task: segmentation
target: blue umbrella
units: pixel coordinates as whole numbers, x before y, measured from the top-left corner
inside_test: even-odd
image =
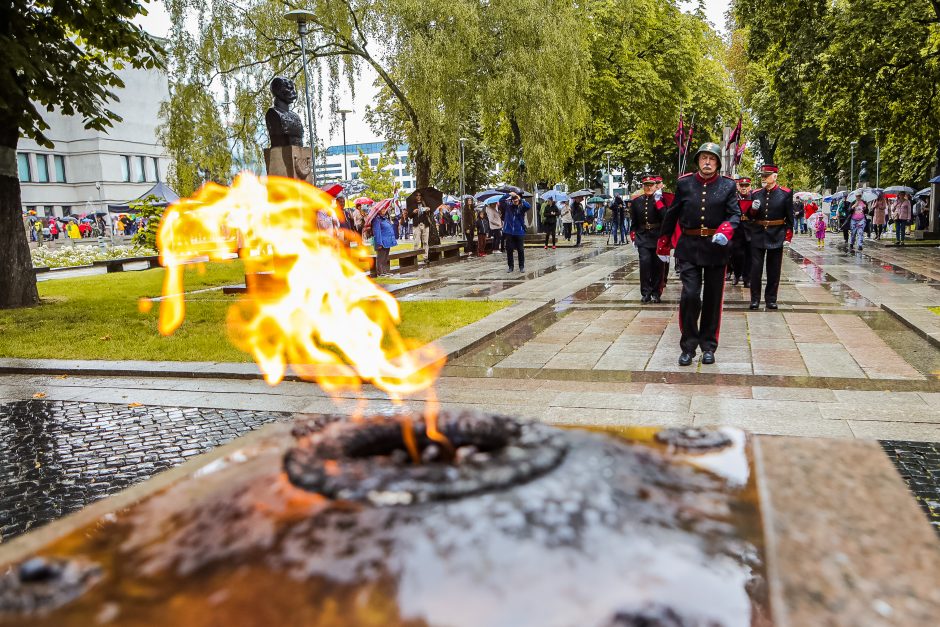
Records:
[[[542,200],[553,200],[557,202],[562,202],[568,200],[568,195],[564,192],[559,191],[555,190],[550,190],[541,195]]]
[[[914,198],[916,198],[929,195],[931,192],[931,187],[927,187],[917,192],[914,196]]]
[[[505,193],[495,190],[487,190],[478,193],[474,198],[479,202],[485,201],[493,197],[497,197],[501,198]]]
[[[483,203],[485,205],[491,205],[498,204],[502,197],[502,193],[498,196],[491,196],[484,200]]]

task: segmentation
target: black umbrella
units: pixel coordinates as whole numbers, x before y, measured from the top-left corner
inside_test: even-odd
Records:
[[[443,204],[443,193],[439,190],[433,187],[418,188],[406,198],[406,207],[410,215],[419,206],[418,201],[420,196],[423,205],[431,211]],[[430,229],[429,238],[429,242],[432,246],[440,244],[440,237],[439,232],[434,220],[429,217]]]
[[[518,187],[510,185],[503,185],[496,188],[496,190],[505,193],[515,193],[521,195],[523,194],[523,190]]]
[[[474,198],[479,202],[483,202],[494,196],[503,196],[505,192],[501,192],[496,190],[486,190],[478,193]]]
[[[66,222],[78,222],[78,219],[73,216],[64,216],[60,218],[57,218],[61,221]]]

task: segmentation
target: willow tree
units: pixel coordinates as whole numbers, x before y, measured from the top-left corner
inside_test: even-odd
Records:
[[[265,141],[263,115],[270,102],[268,84],[275,75],[284,75],[296,81],[301,95],[304,91],[300,44],[295,25],[283,18],[287,10],[304,9],[313,13],[308,24],[307,53],[314,115],[323,108],[333,112],[343,91],[354,93],[356,77],[365,65],[374,70],[389,99],[397,108],[398,122],[403,138],[409,140],[419,186],[428,183],[435,153],[445,135],[456,135],[456,120],[460,118],[462,102],[450,97],[452,87],[471,82],[472,68],[467,64],[476,30],[477,4],[470,0],[324,0],[316,1],[270,0],[167,0],[174,25],[172,47],[173,102],[166,112],[198,109],[198,98],[211,93],[221,114],[229,146],[247,162],[260,162],[260,151]],[[182,85],[195,85],[199,89],[181,89]],[[167,147],[172,152],[179,147],[173,143]]]

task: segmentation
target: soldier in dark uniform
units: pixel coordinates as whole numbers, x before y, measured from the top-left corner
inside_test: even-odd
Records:
[[[744,287],[748,288],[750,284],[751,259],[750,254],[750,229],[746,212],[742,203],[741,225],[735,231],[731,245],[731,260],[730,267],[735,287],[743,279]],[[743,201],[749,201],[751,193],[750,188],[752,180],[748,177],[739,177],[736,181],[739,198]]]
[[[664,260],[668,258],[673,233],[677,224],[682,228],[675,252],[682,286],[679,308],[680,340],[681,355],[678,362],[680,366],[690,365],[698,348],[702,348],[702,364],[712,364],[715,360],[714,353],[718,345],[726,270],[730,252],[729,243],[740,221],[740,210],[737,191],[733,179],[719,175],[721,164],[721,150],[718,145],[710,142],[702,145],[694,156],[699,172],[681,177],[677,182],[675,199],[665,214],[656,253]]]
[[[657,303],[661,302],[661,277],[663,270],[663,264],[657,256],[656,249],[663,217],[662,207],[655,198],[656,184],[656,177],[649,175],[642,177],[643,193],[632,200],[630,237],[637,248],[639,257],[640,284],[643,303],[653,302]]]
[[[793,196],[791,190],[777,185],[778,166],[766,164],[761,167],[762,189],[750,195],[752,201],[748,216],[751,227],[751,242],[750,249],[752,258],[750,284],[751,295],[750,310],[756,310],[759,306],[763,271],[766,259],[767,281],[765,292],[765,301],[767,309],[776,310],[782,263],[784,243],[789,243],[793,234]]]

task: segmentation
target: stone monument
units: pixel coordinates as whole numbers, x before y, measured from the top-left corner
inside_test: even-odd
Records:
[[[297,100],[297,92],[292,80],[281,77],[277,77],[272,80],[270,88],[274,98],[274,105],[266,111],[265,120],[271,146],[263,151],[267,175],[300,179],[312,183],[312,152],[310,147],[303,146],[303,126],[300,116],[290,110],[291,104]]]
[[[839,170],[838,175],[838,182],[836,190],[837,192],[842,191],[847,191],[846,174],[844,170]]]
[[[869,181],[868,166],[867,161],[861,161],[858,176],[858,188],[867,188]]]

